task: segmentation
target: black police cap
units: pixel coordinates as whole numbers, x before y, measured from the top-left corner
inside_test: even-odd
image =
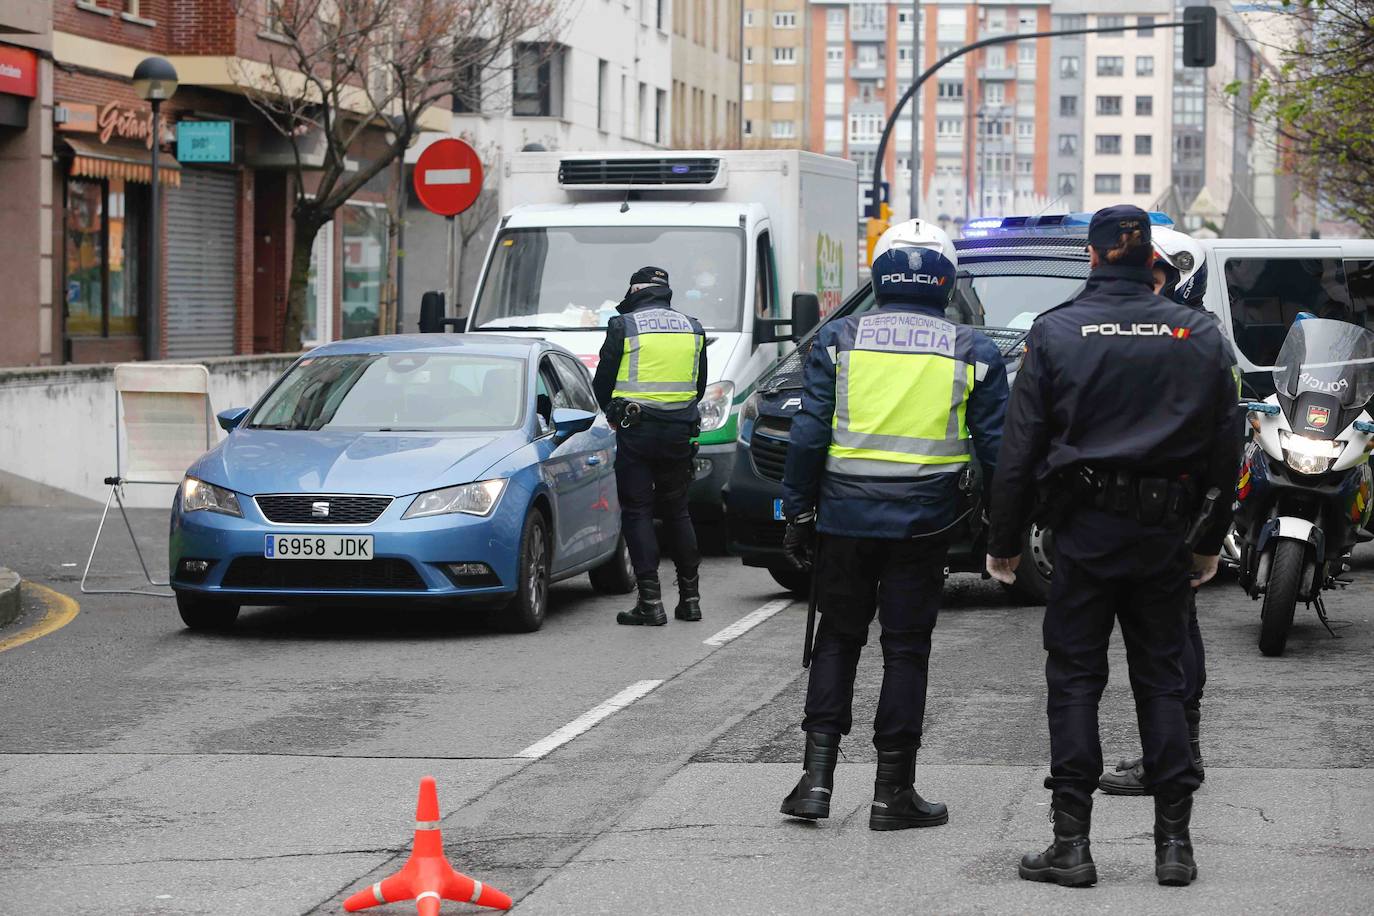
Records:
[[[1095,212],[1091,220],[1088,232],[1088,245],[1100,249],[1111,249],[1118,246],[1121,234],[1139,229],[1142,233],[1142,240],[1146,243],[1151,242],[1151,222],[1148,214],[1139,207],[1124,204],[1102,208]]]
[[[666,271],[657,267],[647,266],[639,269],[630,277],[630,286],[645,284],[665,286],[669,286],[669,277]]]

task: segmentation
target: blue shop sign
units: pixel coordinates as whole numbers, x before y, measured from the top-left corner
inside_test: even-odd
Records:
[[[233,123],[229,121],[179,121],[177,125],[177,160],[183,163],[228,163],[233,161]]]

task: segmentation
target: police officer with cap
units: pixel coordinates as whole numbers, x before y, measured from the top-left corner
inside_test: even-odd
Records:
[[[688,488],[692,479],[693,439],[701,431],[698,404],[704,394],[707,374],[706,340],[699,321],[672,309],[668,272],[658,267],[643,267],[632,275],[626,295],[609,321],[593,383],[596,398],[610,421],[618,427],[615,471],[624,533],[637,582],[638,600],[634,608],[616,615],[619,624],[661,626],[667,622],[658,573],[659,549],[654,526],[655,512],[661,517],[676,567],[679,599],[673,616],[682,621],[701,621],[698,566],[701,560],[688,508]]]
[[[922,735],[929,657],[949,546],[945,535],[973,506],[972,460],[976,457],[989,480],[996,460],[1008,393],[1005,363],[997,347],[978,330],[949,322],[944,315],[956,282],[957,254],[949,237],[935,224],[913,219],[889,229],[878,241],[871,270],[877,309],[830,322],[820,330],[806,358],[801,409],[793,422],[784,478],[785,552],[799,570],[811,566],[814,531],[819,529],[814,586],[820,612],[802,727],[805,732],[804,775],[780,808],[784,814],[807,819],[828,818],[839,742],[851,729],[853,687],[859,656],[875,613],[880,620],[884,671],[873,740],[879,754],[869,829],[890,830],[934,826],[948,822],[947,806],[923,799],[914,788],[914,765]]]
[[[1144,786],[1154,796],[1157,881],[1184,886],[1197,876],[1189,830],[1193,793],[1200,783],[1189,752],[1183,667],[1189,585],[1208,581],[1216,572],[1242,440],[1236,363],[1214,320],[1152,292],[1151,222],[1145,211],[1124,204],[1097,211],[1089,225],[1090,276],[1077,298],[1044,312],[1033,324],[1009,409],[993,492],[988,569],[998,580],[1012,581],[1022,548],[1021,533],[1033,513],[1054,529],[1058,554],[1043,626],[1048,690],[1054,842],[1043,852],[1022,857],[1021,878],[1082,887],[1097,882],[1089,842],[1092,795],[1103,769],[1096,710],[1108,677],[1108,643],[1115,620],[1122,626],[1144,752]]]

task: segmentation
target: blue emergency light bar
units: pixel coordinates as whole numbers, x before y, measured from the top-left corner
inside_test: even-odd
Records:
[[[1084,234],[1092,219],[1092,211],[1066,214],[1050,214],[1033,216],[981,217],[967,221],[963,229],[963,237],[985,237],[995,234],[1029,232],[1040,234]],[[1170,227],[1174,225],[1173,219],[1161,211],[1149,211],[1151,225]]]

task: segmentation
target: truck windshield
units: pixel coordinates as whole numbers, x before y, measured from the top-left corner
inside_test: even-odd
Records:
[[[739,229],[698,227],[554,227],[506,230],[498,237],[482,288],[474,305],[472,327],[488,330],[602,330],[624,295],[632,272],[649,265],[663,268],[669,274],[675,308],[697,318],[707,330],[736,330],[740,328],[743,297],[743,232]]]

